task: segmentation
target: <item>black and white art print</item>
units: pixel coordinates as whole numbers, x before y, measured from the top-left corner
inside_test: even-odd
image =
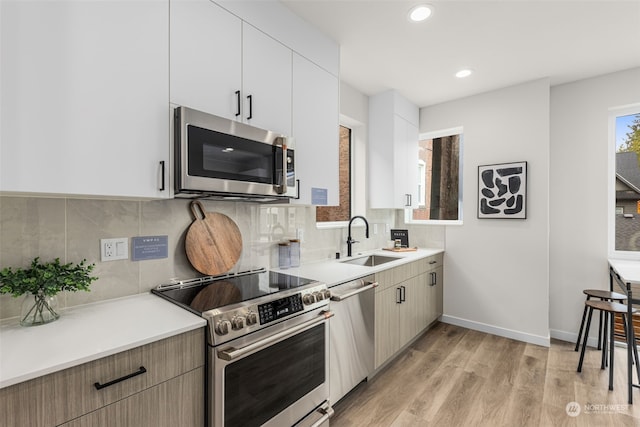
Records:
[[[526,219],[527,162],[515,162],[501,164],[478,166],[478,218],[503,218]]]

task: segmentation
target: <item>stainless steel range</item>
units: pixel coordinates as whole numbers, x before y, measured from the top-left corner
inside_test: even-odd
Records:
[[[201,278],[158,286],[152,292],[207,319],[207,418],[209,427],[258,426],[324,426],[333,412],[328,402],[329,318],[333,315],[328,310],[330,293],[325,284],[312,280],[261,269],[237,274]]]

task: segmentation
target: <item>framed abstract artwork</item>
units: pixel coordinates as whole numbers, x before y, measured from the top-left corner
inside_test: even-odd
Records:
[[[493,218],[526,219],[527,197],[527,162],[515,162],[498,164],[478,166],[478,218]]]

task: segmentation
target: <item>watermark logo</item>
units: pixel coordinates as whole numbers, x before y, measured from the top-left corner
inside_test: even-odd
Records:
[[[568,416],[573,417],[577,417],[582,413],[586,415],[591,414],[608,414],[625,413],[631,410],[631,406],[627,404],[602,404],[588,403],[581,405],[573,400],[566,405],[565,410]]]
[[[610,414],[623,413],[628,412],[631,408],[631,406],[627,404],[602,404],[586,403],[583,408],[585,414]]]
[[[566,405],[565,410],[568,416],[573,417],[577,417],[581,412],[581,406],[579,403],[575,402],[571,401],[573,402],[570,402]]]

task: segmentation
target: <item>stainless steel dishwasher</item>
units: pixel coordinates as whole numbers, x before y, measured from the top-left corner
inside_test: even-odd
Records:
[[[374,371],[374,329],[375,307],[375,289],[377,285],[374,274],[360,278],[330,288],[331,296],[330,308],[334,315],[330,320],[330,403],[334,404]]]

